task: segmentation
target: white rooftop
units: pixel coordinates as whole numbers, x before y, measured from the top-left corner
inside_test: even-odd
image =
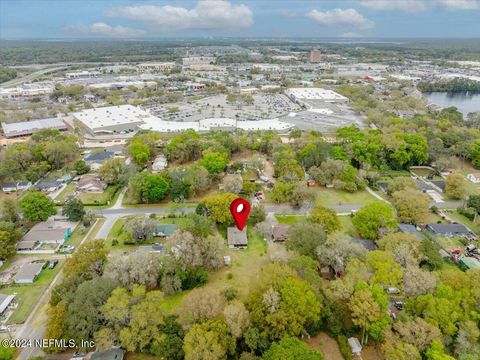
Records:
[[[2,123],[3,132],[7,137],[14,136],[20,136],[25,134],[29,134],[42,129],[66,129],[66,125],[62,120],[55,118],[49,118],[43,119],[21,122],[15,123]]]
[[[297,99],[312,100],[342,100],[340,101],[348,100],[347,98],[331,90],[320,88],[291,88],[286,91],[289,96],[293,96]]]
[[[100,131],[104,128],[120,125],[126,125],[130,124],[134,129],[138,125],[143,124],[146,119],[155,117],[148,112],[138,107],[130,105],[121,105],[117,106],[88,109],[84,110],[72,114],[74,118],[81,122],[86,126],[94,131]]]

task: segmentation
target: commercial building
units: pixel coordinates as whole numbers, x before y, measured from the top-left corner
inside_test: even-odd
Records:
[[[321,100],[327,102],[347,102],[349,99],[331,90],[320,88],[291,88],[286,91],[287,96],[289,96],[292,101],[297,102],[301,102],[307,100]]]
[[[100,72],[96,71],[81,71],[79,72],[70,72],[65,74],[65,77],[68,79],[82,79],[95,78],[99,76],[100,74]]]
[[[146,118],[153,117],[150,113],[140,108],[130,105],[121,105],[117,106],[114,106],[82,110],[73,114],[74,119],[81,123],[91,134],[96,134],[100,135],[105,134],[111,134],[132,132],[137,131],[139,126],[145,123]]]
[[[175,62],[158,62],[154,63],[141,63],[137,65],[137,68],[141,71],[153,71],[164,72],[172,70],[175,66]]]
[[[183,66],[200,65],[205,65],[215,63],[216,59],[214,56],[192,56],[188,57],[184,57],[182,60]]]
[[[46,119],[34,120],[30,121],[15,123],[2,123],[2,127],[5,137],[10,138],[25,136],[29,136],[38,131],[45,129],[57,129],[61,131],[67,131],[67,126],[62,120],[55,118],[48,118]]]
[[[313,50],[310,52],[310,56],[309,59],[311,63],[317,63],[321,62],[321,52],[318,50]]]

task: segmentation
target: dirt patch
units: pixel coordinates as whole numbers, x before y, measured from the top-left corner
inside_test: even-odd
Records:
[[[326,333],[318,333],[318,335],[307,340],[305,340],[308,345],[323,354],[325,360],[344,360],[344,359],[339,349],[339,347],[335,339]]]
[[[375,348],[375,347],[370,345],[370,346],[363,347],[361,354],[362,359],[365,360],[383,360],[384,358],[379,348]]]

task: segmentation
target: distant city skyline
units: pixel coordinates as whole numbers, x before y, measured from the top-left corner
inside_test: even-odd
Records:
[[[169,1],[118,0],[91,1],[0,0],[0,39],[155,39],[175,37],[285,37],[382,38],[480,38],[480,0],[362,0],[340,1],[277,1],[229,0]]]

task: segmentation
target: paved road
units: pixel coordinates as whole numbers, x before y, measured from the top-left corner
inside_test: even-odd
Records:
[[[50,298],[51,291],[61,277],[64,269],[61,269],[48,287],[41,296],[39,300],[27,319],[21,327],[16,330],[14,334],[12,334],[13,338],[18,339],[31,339],[33,342],[36,338],[39,340],[45,338],[45,334],[47,318],[47,313],[46,308]],[[28,360],[35,356],[43,355],[42,349],[35,347],[28,347],[22,349],[16,360]],[[95,223],[83,238],[79,245],[82,245],[90,235],[95,228]]]
[[[144,207],[140,208],[112,208],[101,210],[96,210],[95,214],[105,217],[105,221],[97,233],[96,238],[101,239],[106,239],[114,224],[119,218],[130,215],[141,214],[149,214],[153,213],[158,214],[167,214],[173,211],[169,208],[165,207]],[[268,205],[264,207],[267,213],[289,214],[305,214],[306,209],[300,208],[293,208],[288,205]],[[350,213],[359,209],[362,205],[345,204],[347,205],[338,205],[330,207],[339,214],[343,214]],[[187,213],[191,213],[195,211],[195,207],[185,207],[187,208],[178,209],[177,212]]]

